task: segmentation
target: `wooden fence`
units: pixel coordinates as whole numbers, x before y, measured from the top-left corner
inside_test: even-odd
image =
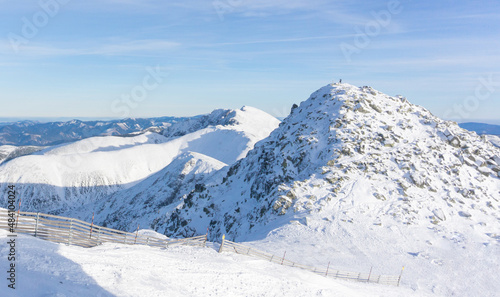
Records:
[[[289,260],[285,258],[285,254],[282,256],[277,256],[240,244],[226,240],[224,235],[219,251],[219,253],[223,251],[228,251],[251,256],[259,258],[282,265],[304,269],[323,276],[341,279],[352,280],[362,282],[399,286],[403,269],[400,275],[396,276],[392,275],[377,275],[370,273],[363,273],[335,270],[329,266],[326,268],[318,268],[297,263]]]
[[[16,212],[14,216],[16,221],[14,231],[18,233],[32,235],[53,242],[90,248],[106,242],[126,244],[137,244],[155,247],[168,247],[177,245],[200,246],[206,246],[207,235],[203,235],[184,239],[164,239],[132,233],[117,230],[96,225],[76,219],[46,214],[29,212]],[[375,283],[399,286],[402,273],[398,276],[388,275],[375,275],[371,273],[363,273],[343,271],[326,268],[318,268],[297,263],[289,260],[282,256],[277,256],[227,240],[223,237],[219,252],[228,251],[260,258],[272,262],[282,265],[304,269],[323,276],[371,283]],[[7,210],[0,209],[0,229],[9,230],[9,214]]]
[[[16,212],[14,217],[16,221],[14,229],[16,233],[28,234],[49,241],[84,247],[93,247],[106,242],[128,244],[137,244],[158,247],[168,247],[177,245],[206,246],[207,235],[200,236],[182,239],[173,239],[169,240],[133,233],[126,232],[99,226],[76,219],[46,214],[29,212]],[[7,210],[0,209],[0,229],[9,230],[8,221],[9,218]]]

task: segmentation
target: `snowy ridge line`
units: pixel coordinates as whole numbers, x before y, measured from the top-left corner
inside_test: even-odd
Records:
[[[218,252],[227,251],[259,258],[275,263],[286,266],[295,267],[310,271],[314,273],[328,277],[370,283],[375,283],[388,285],[399,286],[402,274],[402,271],[399,276],[391,275],[376,275],[371,273],[371,269],[369,273],[352,272],[329,269],[331,267],[323,268],[318,268],[301,264],[285,259],[285,255],[281,256],[278,256],[271,254],[240,244],[228,240],[227,241],[223,235],[222,243]]]
[[[46,214],[29,212],[20,212],[15,215],[16,221],[15,226],[13,231],[17,233],[32,235],[41,239],[57,243],[61,243],[88,248],[103,244],[107,242],[133,245],[137,244],[155,247],[167,247],[176,245],[205,246],[207,239],[207,235],[203,235],[189,238],[168,240],[139,234],[126,232],[96,225],[76,219]],[[10,218],[6,209],[0,209],[0,229],[11,230],[8,222]]]

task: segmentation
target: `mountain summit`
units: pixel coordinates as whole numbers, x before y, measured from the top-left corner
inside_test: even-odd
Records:
[[[398,271],[405,265],[404,278],[407,286],[441,296],[464,295],[473,296],[500,291],[500,284],[492,275],[499,274],[500,252],[500,150],[483,137],[459,127],[456,123],[441,120],[422,107],[411,104],[403,97],[386,95],[369,87],[357,87],[347,84],[332,84],[319,89],[293,110],[268,137],[255,145],[246,157],[233,164],[222,179],[199,185],[183,198],[172,211],[160,214],[155,222],[155,229],[170,236],[187,236],[205,233],[208,225],[210,240],[218,240],[223,233],[230,240],[243,241],[276,254],[286,252],[286,256],[310,265],[332,263],[336,267],[369,271],[371,266],[383,273]],[[314,257],[302,257],[313,253]]]
[[[224,233],[238,239],[246,238],[261,226],[279,226],[292,220],[319,218],[342,224],[367,223],[376,226],[395,224],[401,226],[414,225],[445,230],[452,234],[473,218],[479,222],[491,218],[500,218],[500,151],[484,138],[460,128],[456,123],[441,120],[422,107],[411,104],[403,97],[388,96],[369,87],[356,87],[345,83],[328,85],[318,90],[292,112],[268,138],[260,143],[243,159],[231,166],[221,184],[206,185],[203,191],[193,190],[167,219],[165,232],[169,235],[190,235],[203,233],[208,225],[216,237]],[[497,222],[492,226],[478,225],[484,241],[499,240],[493,234],[499,227]]]

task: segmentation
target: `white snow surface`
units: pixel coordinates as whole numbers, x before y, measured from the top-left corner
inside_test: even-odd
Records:
[[[18,235],[16,249],[16,290],[7,288],[7,278],[2,276],[0,294],[5,297],[86,296],[183,296],[343,296],[424,296],[406,288],[334,280],[295,268],[282,266],[246,256],[224,252],[220,255],[213,247],[175,247],[166,249],[116,244],[106,244],[88,249],[43,241],[30,236]],[[3,272],[9,264],[7,258],[8,248],[2,243],[7,242],[7,232],[0,229],[0,266]],[[154,232],[147,231],[151,236]]]
[[[500,148],[500,136],[496,135],[486,135],[486,138],[496,146]]]

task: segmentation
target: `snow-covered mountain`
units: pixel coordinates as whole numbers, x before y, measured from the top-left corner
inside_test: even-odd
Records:
[[[267,224],[284,215],[294,217],[327,210],[333,211],[332,205],[349,205],[348,209],[336,209],[332,216],[346,222],[354,220],[351,214],[357,213],[366,203],[375,205],[378,213],[369,212],[365,219],[377,225],[388,219],[407,225],[424,223],[429,227],[446,225],[447,216],[456,216],[464,218],[500,215],[498,211],[500,157],[499,150],[482,138],[459,127],[454,123],[440,120],[423,108],[411,104],[405,98],[387,96],[368,87],[359,88],[346,84],[327,86],[319,90],[292,112],[268,138],[255,147],[247,157],[231,167],[223,183],[210,186],[183,203],[169,219],[167,230],[184,235],[201,233],[209,223],[219,234],[246,235],[257,224]],[[466,203],[472,201],[483,201],[481,205]],[[202,209],[215,205],[208,213]],[[185,224],[183,228],[171,227]]]
[[[291,114],[281,122],[257,109],[245,107],[240,110],[218,110],[208,115],[181,121],[164,128],[162,135],[150,132],[129,137],[94,137],[72,143],[49,147],[33,154],[16,158],[0,165],[0,190],[5,191],[7,184],[16,183],[19,197],[23,197],[23,210],[58,213],[87,220],[95,213],[95,223],[129,231],[135,230],[137,224],[169,236],[186,236],[205,234],[208,226],[210,240],[218,240],[223,233],[230,240],[243,241],[274,254],[286,252],[287,258],[315,266],[331,263],[338,268],[355,271],[369,271],[372,266],[379,274],[396,274],[403,264],[407,266],[402,285],[425,295],[495,296],[500,289],[500,284],[494,276],[500,273],[500,150],[485,137],[461,128],[455,123],[441,120],[423,108],[412,104],[400,96],[388,96],[368,87],[359,88],[348,84],[330,84],[313,93],[309,99],[292,108]]]
[[[167,137],[151,132],[129,137],[108,136],[104,137],[93,137],[71,143],[50,147],[31,155],[17,158],[0,165],[0,185],[2,189],[12,183],[16,184],[18,196],[23,198],[23,209],[37,211],[55,213],[67,212],[84,205],[90,205],[91,210],[95,208],[96,203],[105,198],[110,202],[109,196],[121,190],[129,198],[128,190],[139,184],[162,176],[162,186],[169,187],[175,182],[174,178],[189,176],[189,172],[201,174],[194,177],[195,182],[205,174],[233,163],[238,159],[244,157],[257,141],[267,136],[280,122],[273,117],[255,108],[245,107],[240,110],[216,110],[209,116],[211,125],[207,125],[201,129],[191,129],[193,132],[177,137]],[[123,205],[116,205],[117,209],[122,209]]]
[[[191,118],[163,117],[158,118],[148,118],[144,119],[138,118],[130,118],[121,120],[105,121],[86,121],[74,120],[66,122],[56,122],[42,123],[35,121],[22,121],[0,125],[0,145],[29,146],[47,146],[70,142],[96,136],[114,136],[125,135],[146,130],[159,132],[173,124],[181,122]]]
[[[316,249],[321,258],[310,261],[324,261],[325,257],[334,260],[337,265],[353,268],[371,266],[397,270],[398,265],[413,265],[407,276],[410,286],[449,296],[464,291],[473,295],[485,290],[500,290],[498,282],[488,277],[484,271],[499,271],[500,189],[500,150],[484,138],[461,128],[455,123],[441,120],[423,108],[409,103],[405,98],[385,95],[369,87],[357,87],[347,84],[331,84],[318,90],[292,112],[268,138],[257,144],[247,156],[230,167],[221,184],[217,181],[199,186],[184,198],[171,213],[159,213],[155,229],[170,236],[186,236],[204,233],[208,225],[212,240],[223,235],[235,241],[254,241],[257,246],[278,252],[284,249],[298,257],[307,249]],[[469,275],[475,275],[471,281],[465,281]]]

